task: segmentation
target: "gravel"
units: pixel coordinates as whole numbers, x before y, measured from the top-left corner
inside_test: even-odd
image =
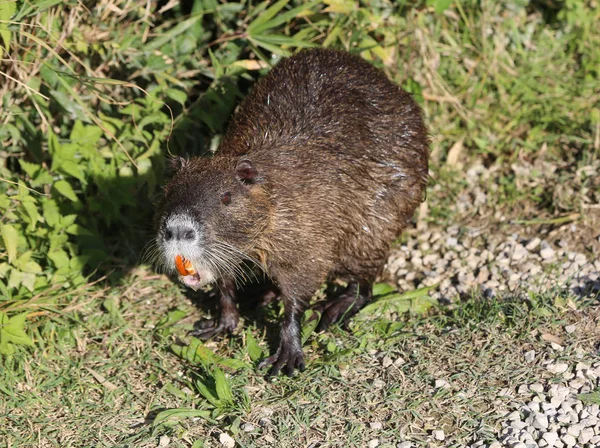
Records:
[[[552,288],[566,289],[572,294],[579,297],[593,296],[600,293],[600,259],[593,260],[582,253],[570,251],[567,244],[552,243],[536,238],[527,240],[516,234],[505,236],[500,235],[490,236],[476,229],[461,229],[457,227],[446,230],[458,236],[445,239],[440,231],[425,231],[395,250],[387,266],[388,276],[396,279],[400,291],[407,291],[429,286],[439,285],[430,295],[444,305],[471,296],[474,291],[481,291],[485,297],[513,294],[526,296],[528,291],[542,292]],[[549,246],[557,246],[556,250]]]
[[[574,365],[549,361],[548,366],[561,366],[560,372],[549,369],[555,376],[545,386],[538,382],[530,384],[522,384],[516,387],[518,398],[523,404],[517,405],[504,416],[497,439],[493,441],[485,440],[474,440],[468,448],[519,448],[566,448],[570,447],[585,448],[596,448],[600,446],[600,408],[598,398],[582,401],[582,394],[588,394],[600,386],[600,362],[591,365],[581,362]],[[566,369],[561,368],[566,364]]]

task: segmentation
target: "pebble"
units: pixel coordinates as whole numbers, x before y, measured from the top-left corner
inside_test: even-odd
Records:
[[[414,447],[413,443],[409,442],[410,441],[406,441],[404,442],[398,443],[396,446],[396,448],[414,448]]]
[[[529,350],[531,351],[526,352],[524,356],[526,362],[530,363],[534,361],[535,359],[535,354],[536,354],[534,350]]]
[[[440,441],[444,441],[445,439],[445,434],[443,430],[434,430],[432,433],[433,437],[437,440]]]
[[[243,423],[245,424],[241,425],[241,429],[245,432],[251,432],[255,430],[255,426],[251,423]]]
[[[227,448],[234,448],[235,446],[235,440],[230,436],[226,433],[221,433],[219,436],[219,441],[221,445]]]
[[[552,373],[558,374],[566,372],[568,369],[568,364],[559,362],[555,363],[552,363],[547,366],[547,370]]]
[[[380,443],[378,439],[373,439],[368,442],[368,447],[370,448],[374,448],[378,447]]]
[[[543,393],[544,391],[544,387],[542,384],[538,383],[534,383],[529,386],[529,388],[532,392],[539,393]]]
[[[555,252],[552,248],[548,247],[546,247],[540,251],[540,256],[545,260],[549,260],[555,257]]]
[[[383,426],[383,425],[381,422],[377,421],[370,423],[370,428],[376,430],[381,430]]]
[[[436,389],[440,389],[444,388],[445,389],[450,388],[450,384],[446,381],[442,379],[438,379],[436,380],[435,381],[434,386]]]
[[[377,388],[381,388],[385,387],[385,382],[383,380],[379,379],[375,379],[372,384],[373,384],[373,386]]]

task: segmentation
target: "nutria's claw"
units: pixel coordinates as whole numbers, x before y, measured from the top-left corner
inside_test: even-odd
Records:
[[[290,349],[286,347],[280,346],[276,353],[260,362],[257,368],[261,370],[268,366],[272,366],[266,376],[268,378],[277,376],[282,369],[285,374],[290,377],[292,376],[296,368],[302,372],[305,370],[305,366],[303,353],[301,349],[300,350]]]
[[[207,340],[212,338],[223,333],[230,333],[234,330],[237,325],[233,326],[233,328],[225,323],[221,320],[217,321],[216,319],[205,319],[197,322],[194,325],[195,328],[187,333],[188,336],[193,336],[203,340]]]

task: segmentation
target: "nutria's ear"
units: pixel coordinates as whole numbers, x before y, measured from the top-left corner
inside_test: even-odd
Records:
[[[175,174],[178,171],[184,167],[189,164],[189,158],[185,157],[175,156],[167,160],[167,171],[169,175]]]
[[[236,171],[237,177],[242,183],[251,184],[255,183],[258,179],[258,172],[250,160],[246,159],[242,159],[237,163],[236,167]]]

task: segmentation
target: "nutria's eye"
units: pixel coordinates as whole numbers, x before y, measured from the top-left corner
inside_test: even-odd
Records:
[[[226,192],[221,195],[221,202],[225,205],[229,205],[231,202],[231,194],[230,192]]]

